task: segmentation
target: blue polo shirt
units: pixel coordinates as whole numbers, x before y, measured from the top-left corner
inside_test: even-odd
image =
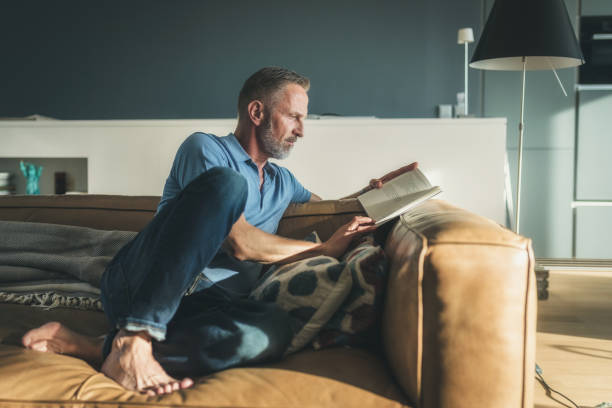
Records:
[[[252,225],[268,233],[275,233],[281,218],[288,205],[293,202],[302,203],[310,200],[311,193],[301,185],[288,169],[269,162],[264,167],[264,181],[260,190],[258,168],[240,144],[233,133],[220,137],[211,134],[196,132],[188,137],[179,148],[164,187],[162,198],[158,206],[158,212],[168,201],[173,198],[197,176],[213,167],[228,167],[240,173],[247,181],[248,195],[244,213],[246,220]],[[241,262],[220,251],[203,273],[210,283],[220,282],[240,272],[248,282],[257,280],[262,265],[253,262]]]

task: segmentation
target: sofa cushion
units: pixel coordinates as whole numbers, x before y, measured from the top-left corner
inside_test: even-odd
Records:
[[[22,195],[0,196],[0,220],[39,222],[80,226],[108,230],[140,231],[151,219],[155,214],[160,197],[146,196],[88,195]],[[289,206],[284,214],[277,231],[278,235],[299,239],[313,230],[318,231],[320,237],[325,241],[338,228],[357,215],[364,215],[364,210],[355,198],[345,200],[325,200],[300,204],[294,203]]]
[[[319,351],[303,351],[290,356],[280,362],[257,366],[231,369],[195,379],[195,387],[168,395],[150,397],[126,390],[85,362],[69,356],[26,350],[16,344],[25,331],[49,320],[56,320],[90,335],[104,334],[108,328],[103,314],[98,312],[55,309],[47,311],[22,305],[0,305],[0,406],[11,408],[40,406],[51,407],[168,407],[172,406],[225,407],[346,407],[350,406],[369,407],[406,407],[406,399],[390,375],[381,357],[365,350],[336,348]]]
[[[251,293],[250,298],[256,300],[267,302],[273,302],[289,313],[293,326],[294,336],[286,354],[294,353],[307,345],[337,310],[348,294],[351,287],[351,277],[349,271],[344,268],[345,264],[330,256],[316,256],[280,266],[271,268],[260,280]],[[319,241],[315,233],[311,233],[305,240],[313,242]]]
[[[346,268],[351,277],[351,288],[347,297],[339,308],[313,340],[313,345],[316,350],[325,347],[344,345],[359,346],[369,346],[374,344],[378,336],[376,326],[380,319],[383,294],[387,280],[388,266],[388,260],[382,248],[375,244],[373,236],[371,234],[364,237],[356,247],[346,253],[342,258]]]
[[[130,196],[96,195],[85,194],[87,195],[36,195],[0,196],[0,220],[5,220],[37,222],[79,226],[105,230],[140,231],[154,216],[160,197],[148,196]]]

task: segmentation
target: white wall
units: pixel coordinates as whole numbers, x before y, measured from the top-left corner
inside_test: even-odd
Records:
[[[306,187],[324,198],[333,199],[349,194],[365,186],[371,178],[378,177],[398,167],[416,161],[433,184],[440,185],[444,191],[440,198],[500,222],[505,223],[504,182],[504,163],[506,140],[506,119],[395,119],[343,118],[306,120],[306,136],[299,140],[289,158],[279,164],[289,168]],[[20,121],[0,122],[0,157],[86,157],[88,161],[88,178],[89,194],[160,195],[175,153],[181,142],[191,133],[198,130],[224,135],[235,128],[235,119],[215,119],[211,120],[57,121]]]

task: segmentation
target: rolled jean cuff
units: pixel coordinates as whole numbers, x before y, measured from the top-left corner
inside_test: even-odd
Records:
[[[129,318],[118,320],[117,325],[117,329],[124,329],[128,331],[134,332],[145,331],[155,340],[160,342],[165,340],[166,334],[166,326],[149,322],[144,320]]]

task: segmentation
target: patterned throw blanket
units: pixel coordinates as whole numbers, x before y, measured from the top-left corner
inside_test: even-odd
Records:
[[[16,303],[50,308],[57,307],[68,307],[89,310],[102,310],[99,294],[100,280],[106,266],[120,248],[129,242],[137,233],[126,231],[104,231],[81,227],[39,223],[0,221],[0,302]]]

